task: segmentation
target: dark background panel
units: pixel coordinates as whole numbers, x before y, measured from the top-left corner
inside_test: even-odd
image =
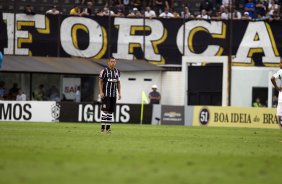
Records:
[[[61,102],[60,105],[61,106],[60,113],[59,121],[62,122],[91,122],[89,123],[96,122],[100,123],[100,107],[99,103],[85,103],[65,102]],[[140,122],[141,105],[137,104],[117,104],[116,112],[114,113],[115,123],[126,123],[139,124]],[[144,105],[144,109],[143,124],[151,124],[152,114],[152,105]]]
[[[161,109],[162,115],[161,124],[164,125],[184,125],[184,106],[164,106],[166,105],[162,106],[162,111]]]
[[[222,85],[223,65],[221,64],[207,64],[204,66],[189,66],[188,69],[188,101],[188,105],[219,105],[221,104],[222,96]]]

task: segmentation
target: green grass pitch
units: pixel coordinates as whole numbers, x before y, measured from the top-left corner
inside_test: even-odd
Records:
[[[100,124],[74,123],[30,123],[0,122],[0,184],[22,183],[31,184],[55,183],[64,184],[92,183],[103,184],[183,184],[187,183],[196,184],[218,183],[227,184],[263,184],[267,183],[276,184],[281,183],[282,163],[282,130],[276,129],[224,128],[198,127],[172,126],[132,125],[116,124],[112,125],[112,134],[103,134],[99,133]]]

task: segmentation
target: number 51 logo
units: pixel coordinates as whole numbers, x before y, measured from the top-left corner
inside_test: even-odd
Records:
[[[210,118],[210,114],[207,108],[204,108],[200,111],[199,116],[199,120],[200,124],[204,125],[208,125],[206,124],[208,123]]]

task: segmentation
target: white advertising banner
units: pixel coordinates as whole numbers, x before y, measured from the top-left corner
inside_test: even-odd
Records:
[[[20,121],[41,122],[55,122],[59,120],[60,112],[60,105],[55,102],[27,101],[0,101],[0,121]]]
[[[81,79],[79,78],[63,78],[63,94],[65,95],[66,99],[70,100],[74,100],[75,98],[75,94],[78,86],[79,87],[81,84]]]

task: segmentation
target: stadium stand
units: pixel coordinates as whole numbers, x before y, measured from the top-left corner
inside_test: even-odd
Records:
[[[27,4],[31,4],[34,8],[35,12],[38,13],[44,14],[49,8],[50,10],[50,6],[55,5],[60,8],[60,9],[64,14],[68,14],[69,10],[76,4],[80,4],[81,6],[81,0],[16,0],[0,0],[0,11],[7,12],[18,13],[23,12],[24,8]],[[190,8],[191,12],[196,13],[198,13],[201,1],[197,0],[174,0],[173,7],[176,11],[181,12],[182,8],[183,10],[183,5],[188,5]],[[95,8],[95,12],[105,6],[105,4],[109,1],[105,0],[95,0],[94,3]],[[217,0],[212,0],[212,1],[215,5]]]
[[[17,13],[21,13],[24,11],[24,7],[29,4],[33,6],[36,13],[40,14],[44,14],[50,7],[54,5],[58,7],[58,10],[64,14],[69,14],[70,9],[75,5],[85,6],[86,0],[30,0],[0,0],[0,11],[4,12]],[[188,6],[192,14],[196,16],[200,14],[200,5],[205,0],[174,0],[172,7],[176,12],[181,13],[181,12],[185,6]],[[93,9],[94,15],[105,6],[110,5],[109,0],[90,0],[94,3]],[[243,0],[239,0],[237,1],[233,1],[235,4],[235,8],[243,13],[245,1]],[[221,5],[221,0],[209,0],[213,5],[213,13],[215,14],[216,10],[219,9],[220,3]],[[126,11],[127,11],[133,8],[133,5],[129,5],[125,7]],[[146,4],[143,0],[143,9],[145,9]],[[280,4],[282,2],[279,0],[276,1]],[[130,12],[124,12],[126,15]],[[113,6],[113,11],[115,8]]]

